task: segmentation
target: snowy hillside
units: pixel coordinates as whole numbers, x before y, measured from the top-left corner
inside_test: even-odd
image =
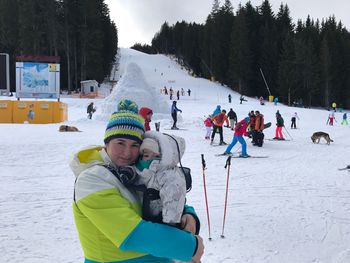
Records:
[[[155,102],[167,101],[169,109],[171,102],[168,96],[159,93],[164,86],[192,91],[191,96],[180,97],[177,106],[184,112],[180,114],[178,126],[187,130],[171,131],[163,129],[172,125],[170,114],[155,114],[152,122],[161,121],[161,131],[182,136],[186,139],[187,147],[182,163],[192,169],[193,188],[188,195],[188,203],[195,207],[202,223],[201,234],[205,241],[205,252],[202,263],[263,263],[305,263],[309,262],[328,263],[350,263],[350,172],[337,170],[350,164],[350,127],[339,125],[343,114],[337,112],[335,126],[326,126],[329,111],[289,107],[270,103],[261,106],[257,99],[247,98],[247,102],[239,104],[239,95],[222,86],[204,79],[191,77],[173,61],[162,55],[147,55],[134,50],[122,49],[119,75],[121,79],[118,88],[132,87],[137,78],[123,79],[129,63],[134,62],[144,75],[144,87],[152,87],[157,94]],[[112,110],[107,104],[113,104],[109,98],[102,100],[64,98],[60,99],[69,105],[69,121],[65,124],[77,126],[82,133],[58,133],[59,124],[39,125],[17,124],[0,124],[1,181],[0,188],[0,246],[1,262],[21,263],[74,262],[83,262],[83,255],[74,225],[71,208],[74,177],[68,166],[69,157],[80,148],[92,144],[102,144],[106,124],[103,115]],[[283,116],[287,129],[284,133],[288,141],[274,141],[266,140],[262,148],[252,146],[247,138],[248,153],[253,156],[268,156],[268,158],[232,159],[231,164],[225,232],[225,239],[221,239],[226,183],[225,157],[216,157],[215,154],[224,152],[225,148],[221,146],[213,147],[205,139],[204,116],[212,113],[217,105],[221,105],[223,110],[233,108],[241,121],[252,110],[258,110],[264,114],[266,122],[272,122],[272,127],[265,130],[265,138],[273,138],[275,130],[275,114],[278,109]],[[204,198],[201,159],[203,153],[208,167],[205,171],[210,215],[212,241],[208,241],[208,228]],[[310,137],[316,131],[328,132],[334,141],[329,147],[321,138],[320,144],[312,144]],[[91,100],[95,102],[97,110],[91,121],[86,118],[86,107]],[[297,122],[298,129],[290,129],[290,120],[295,111],[301,117]],[[225,142],[231,142],[233,133],[230,129],[224,128]],[[145,96],[138,106],[153,105]],[[239,152],[241,148],[238,143],[231,152]],[[232,94],[232,104],[228,103],[227,95]],[[9,98],[0,96],[1,100]],[[216,134],[215,141],[220,140]]]

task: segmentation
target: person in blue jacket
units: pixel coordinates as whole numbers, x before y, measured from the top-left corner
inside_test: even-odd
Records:
[[[117,112],[112,114],[106,129],[104,139],[105,146],[91,146],[81,150],[71,159],[70,166],[75,175],[73,211],[75,222],[86,263],[171,263],[173,259],[200,263],[204,250],[203,240],[199,235],[200,222],[193,208],[185,205],[181,219],[181,229],[169,225],[150,222],[142,219],[142,197],[141,192],[131,186],[137,178],[134,165],[139,155],[140,145],[144,137],[144,120],[138,113],[138,107],[133,101],[125,100],[120,102]]]
[[[347,113],[345,113],[343,114],[343,118],[341,124],[342,125],[348,125],[347,117]]]
[[[218,104],[215,110],[214,110],[212,114],[212,118],[221,113],[221,106],[219,105]]]
[[[171,115],[173,119],[173,127],[172,125],[171,129],[178,130],[178,127],[176,126],[177,120],[177,113],[178,111],[182,113],[182,110],[177,108],[176,103],[176,101],[173,101],[173,103],[171,107]]]

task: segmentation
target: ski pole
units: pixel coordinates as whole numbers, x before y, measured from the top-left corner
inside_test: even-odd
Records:
[[[292,141],[293,139],[293,138],[288,131],[286,127],[283,127],[286,129],[284,129],[287,133],[291,139]]]
[[[221,238],[224,238],[224,229],[226,217],[227,200],[228,194],[229,177],[230,173],[231,157],[232,156],[229,156],[226,161],[225,170],[227,167],[227,173],[226,190],[225,196],[224,213],[223,220],[222,231]]]
[[[208,225],[209,238],[209,242],[211,240],[211,236],[210,221],[209,211],[208,204],[207,194],[206,187],[205,174],[206,164],[204,158],[204,154],[201,154],[202,162],[203,181],[204,192],[205,196],[206,209]]]

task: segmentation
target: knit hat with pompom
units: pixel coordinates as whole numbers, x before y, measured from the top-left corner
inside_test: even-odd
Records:
[[[136,103],[130,100],[124,99],[119,102],[118,107],[118,111],[113,113],[110,118],[105,132],[104,143],[106,144],[112,140],[112,139],[119,138],[131,139],[141,144],[144,136],[145,131],[144,126],[144,120],[142,116],[138,114],[138,107]]]

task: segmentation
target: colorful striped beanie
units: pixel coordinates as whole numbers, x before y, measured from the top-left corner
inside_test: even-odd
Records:
[[[130,139],[136,141],[141,144],[144,136],[145,131],[144,126],[144,120],[142,116],[138,114],[138,107],[136,103],[132,101],[126,99],[121,101],[118,105],[118,111],[112,114],[106,128],[104,140],[105,144],[106,144],[110,141],[115,138],[121,138]]]

